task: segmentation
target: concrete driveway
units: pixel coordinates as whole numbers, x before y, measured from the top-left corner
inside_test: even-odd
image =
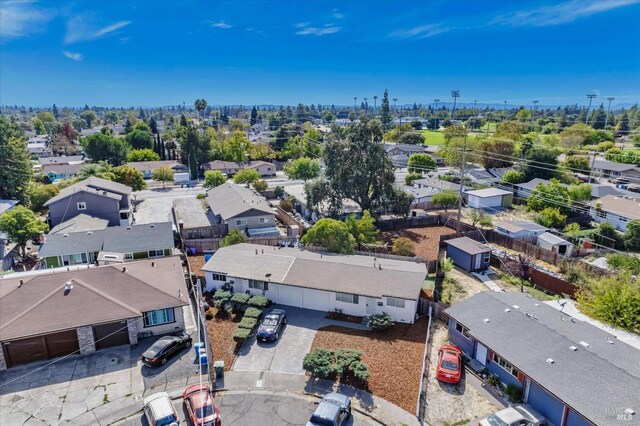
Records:
[[[318,329],[330,325],[336,325],[353,328],[366,329],[363,325],[325,319],[326,312],[317,311],[288,306],[275,305],[271,308],[284,309],[287,313],[287,324],[278,341],[269,343],[257,342],[254,336],[247,340],[239,352],[232,370],[247,371],[269,371],[299,374],[304,373],[302,362],[305,355],[309,352]]]

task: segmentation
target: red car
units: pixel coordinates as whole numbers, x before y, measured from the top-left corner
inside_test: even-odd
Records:
[[[219,411],[214,401],[208,386],[196,384],[186,388],[183,394],[183,400],[189,416],[191,424],[198,426],[221,426],[221,420]]]
[[[462,353],[458,348],[450,344],[445,344],[438,350],[438,361],[436,369],[436,376],[438,380],[448,383],[456,384],[461,380],[462,360]]]

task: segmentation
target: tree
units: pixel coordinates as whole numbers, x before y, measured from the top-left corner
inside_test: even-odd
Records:
[[[27,150],[22,131],[16,123],[12,122],[5,116],[0,116],[0,199],[17,199],[21,201],[27,201],[27,189],[33,173],[32,171],[31,156]]]
[[[125,185],[131,187],[135,191],[139,191],[145,188],[146,184],[143,173],[136,169],[128,165],[122,165],[113,169],[113,173],[115,176],[114,181]]]
[[[513,163],[513,158],[515,151],[515,143],[509,139],[488,139],[484,138],[479,141],[479,149],[483,152],[477,155],[478,161],[484,168],[499,168],[510,167]]]
[[[134,149],[128,152],[127,157],[127,162],[139,162],[152,161],[156,161],[160,160],[160,156],[155,152],[150,149],[147,148],[143,149]]]
[[[539,183],[536,188],[531,191],[531,195],[527,199],[527,206],[529,210],[540,212],[548,207],[557,207],[562,214],[566,214],[570,209],[569,205],[570,201],[568,188],[557,180],[554,179],[547,185]]]
[[[525,108],[521,108],[516,114],[516,118],[518,121],[528,123],[531,119],[531,111]]]
[[[443,135],[446,142],[450,141],[455,138],[462,138],[468,134],[468,130],[460,125],[451,125],[446,127],[443,131]]]
[[[569,199],[573,202],[586,202],[592,200],[592,185],[585,183],[581,184],[574,184],[570,185],[568,189],[568,193]]]
[[[380,113],[380,120],[382,125],[383,131],[387,132],[392,128],[392,124],[393,120],[391,114],[389,102],[388,91],[386,88],[381,102]]]
[[[621,235],[614,227],[611,223],[607,222],[602,222],[597,226],[592,235],[594,242],[598,245],[615,249],[622,249],[624,246],[623,240]],[[598,208],[596,205],[596,209]]]
[[[260,193],[263,192],[267,191],[268,187],[268,183],[264,180],[258,180],[254,182],[253,181],[253,186],[254,190]]]
[[[174,180],[174,172],[171,168],[166,166],[162,166],[153,171],[152,175],[152,179],[158,181],[162,181],[163,185],[163,188],[165,188],[165,182]]]
[[[35,212],[40,212],[44,210],[44,204],[50,199],[55,196],[59,193],[59,187],[55,185],[47,185],[39,183],[34,183],[32,182],[29,186],[27,191],[29,200],[29,205],[31,209]]]
[[[511,170],[507,170],[504,174],[502,178],[502,181],[507,183],[516,184],[520,183],[524,181],[525,177],[524,173],[518,170],[512,169]]]
[[[118,122],[118,114],[114,111],[109,111],[105,113],[104,118],[104,119],[106,123],[115,124]]]
[[[269,143],[264,142],[255,143],[251,148],[250,156],[252,160],[258,160],[271,161],[276,158],[276,153]]]
[[[315,223],[301,239],[302,243],[311,245],[324,247],[333,252],[344,254],[352,254],[356,243],[355,239],[349,232],[347,225],[343,222],[329,218],[324,218]]]
[[[605,142],[601,142],[596,145],[596,151],[599,152],[606,152],[611,149],[615,147],[615,143],[611,141],[603,141]]]
[[[98,132],[92,135],[82,138],[80,142],[89,158],[90,158],[94,161],[106,161],[113,165],[119,165],[123,163],[127,156],[128,146],[124,139]]]
[[[435,170],[437,168],[435,160],[428,154],[424,153],[417,153],[411,155],[408,160],[408,171],[411,173],[422,173]]]
[[[318,160],[305,157],[301,157],[292,161],[292,162],[284,167],[284,171],[290,179],[300,179],[306,182],[306,181],[317,178],[320,174],[320,164]]]
[[[589,174],[590,170],[590,163],[588,158],[583,156],[575,155],[568,155],[565,159],[561,165],[571,173],[576,173]]]
[[[615,130],[617,136],[624,136],[628,133],[629,129],[629,121],[627,111],[624,111],[621,115],[616,125]]]
[[[101,161],[97,163],[86,164],[75,176],[75,181],[83,180],[89,177],[97,177],[108,180],[115,180],[115,175],[113,172],[113,167],[108,163],[104,161]]]
[[[445,190],[432,196],[432,201],[435,205],[439,205],[447,211],[449,207],[450,208],[454,206],[458,203],[459,194],[455,191],[451,190]]]
[[[57,106],[55,105],[57,104],[53,104],[52,109],[52,113],[56,119],[59,117],[59,111]]]
[[[229,231],[225,237],[220,243],[220,247],[226,247],[234,245],[243,243],[246,241],[246,237],[244,233],[240,230],[236,228],[229,230]]]
[[[223,184],[227,181],[226,177],[221,171],[217,170],[207,170],[204,174],[204,182],[203,186],[206,188],[213,188]]]
[[[485,210],[480,209],[468,208],[464,216],[470,221],[472,226],[474,227],[478,224],[485,226],[491,225],[492,221],[491,220],[491,216],[484,211]]]
[[[250,125],[252,126],[256,124],[257,122],[257,111],[256,106],[253,106],[253,107],[250,114]]]
[[[398,237],[394,242],[392,248],[392,252],[397,255],[402,256],[414,256],[414,251],[415,249],[414,244],[409,238],[403,237]]]
[[[564,227],[566,220],[566,215],[562,214],[557,207],[546,207],[535,217],[535,221],[541,225],[550,228],[560,228]]]
[[[46,133],[46,129],[43,122],[39,118],[35,118],[33,122],[34,129],[36,133],[36,135],[41,135]]]
[[[496,126],[496,130],[493,136],[497,138],[505,139],[509,139],[515,141],[519,141],[522,137],[523,133],[525,133],[527,126],[526,124],[521,122],[515,121],[505,121],[500,123]]]
[[[623,239],[626,249],[632,251],[640,251],[640,220],[636,219],[627,223],[627,229],[623,237]]]
[[[150,133],[142,130],[134,130],[128,134],[127,134],[125,138],[128,144],[134,149],[152,149],[153,145],[153,139]]]
[[[414,181],[422,178],[423,177],[421,173],[415,172],[417,173],[410,173],[405,176],[405,185],[412,186],[413,186]]]
[[[401,144],[416,145],[424,145],[425,140],[424,136],[420,132],[416,131],[406,132],[399,135],[396,141]]]
[[[246,184],[248,189],[249,185],[260,179],[261,177],[260,173],[256,170],[251,168],[244,168],[237,172],[233,177],[233,181],[237,184]]]
[[[550,179],[557,176],[557,153],[547,148],[538,146],[532,148],[528,153],[523,167],[523,171],[527,179],[539,178],[542,179]]]
[[[4,213],[0,217],[0,232],[6,233],[11,241],[17,244],[21,251],[23,256],[27,255],[25,248],[27,242],[36,238],[42,233],[48,231],[48,225],[40,221],[34,212],[23,206],[17,206],[12,209]]]
[[[197,111],[201,114],[203,119],[204,119],[204,111],[206,110],[207,106],[207,102],[204,98],[202,99],[196,99],[194,102],[194,106]]]
[[[80,116],[87,124],[87,128],[92,128],[94,125],[99,123],[99,120],[97,115],[95,111],[90,110],[86,110],[81,113]]]
[[[359,220],[354,213],[347,217],[345,221],[349,232],[354,238],[359,247],[360,244],[373,244],[377,243],[377,239],[379,232],[375,225],[375,221],[369,211],[365,210]]]
[[[158,130],[157,123],[153,116],[149,119],[149,123],[148,125],[153,135],[154,134],[158,134]]]

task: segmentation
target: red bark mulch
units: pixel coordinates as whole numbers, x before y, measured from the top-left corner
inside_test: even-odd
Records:
[[[442,226],[432,226],[430,227],[424,227],[400,229],[392,231],[387,231],[380,234],[381,239],[387,243],[390,252],[394,242],[397,238],[404,237],[409,238],[414,244],[414,255],[420,257],[430,260],[434,260],[438,258],[439,248],[439,239],[441,235],[448,235],[457,232],[453,229]]]
[[[230,371],[240,346],[237,342],[234,341],[233,336],[238,324],[242,318],[242,314],[232,314],[225,318],[219,318],[216,316],[217,310],[214,306],[209,309],[214,315],[213,319],[206,321],[207,325],[207,332],[210,338],[213,361],[223,360],[225,364],[225,371]]]

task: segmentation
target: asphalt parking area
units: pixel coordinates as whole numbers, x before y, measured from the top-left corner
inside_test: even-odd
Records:
[[[318,328],[330,325],[338,325],[357,328],[364,328],[364,326],[325,319],[326,312],[317,311],[288,306],[275,305],[271,308],[284,309],[287,313],[287,323],[279,340],[275,342],[257,342],[255,336],[247,340],[239,352],[233,367],[234,370],[245,371],[268,371],[298,374],[304,373],[302,366],[303,358],[310,350]]]

